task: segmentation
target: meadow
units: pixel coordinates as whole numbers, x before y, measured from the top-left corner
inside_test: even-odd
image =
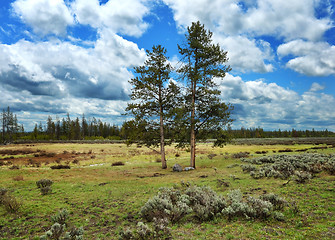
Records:
[[[240,189],[244,196],[261,196],[267,193],[273,193],[285,199],[287,203],[282,212],[284,216],[280,221],[272,218],[264,219],[228,218],[224,216],[218,216],[208,221],[200,221],[192,216],[188,216],[175,223],[169,223],[173,239],[335,239],[335,176],[331,172],[321,171],[313,173],[311,178],[302,183],[294,180],[270,177],[255,179],[241,167],[245,165],[244,158],[252,159],[264,156],[308,154],[318,153],[326,155],[335,153],[335,143],[309,142],[241,142],[230,144],[222,148],[213,148],[211,143],[198,143],[197,148],[196,170],[177,172],[172,172],[172,166],[177,163],[184,167],[189,166],[189,151],[176,149],[172,146],[166,147],[168,169],[161,169],[160,156],[156,149],[151,149],[134,145],[128,146],[121,143],[35,143],[0,146],[0,189],[4,189],[17,200],[19,207],[11,211],[0,205],[0,239],[37,239],[51,228],[52,222],[51,217],[63,209],[67,209],[69,213],[69,225],[78,227],[82,226],[84,230],[84,239],[119,239],[119,233],[128,228],[135,228],[138,222],[145,222],[140,215],[141,207],[158,192],[161,187],[179,186],[181,182],[201,186],[208,186],[218,194],[225,196],[232,190]],[[35,183],[42,179],[49,179],[53,181],[50,194],[43,194]],[[63,169],[58,166],[70,166]]]

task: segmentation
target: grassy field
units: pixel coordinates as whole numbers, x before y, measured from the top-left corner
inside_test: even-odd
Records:
[[[189,166],[189,152],[167,147],[168,169],[162,170],[157,151],[143,147],[138,149],[135,145],[128,147],[123,144],[46,144],[24,144],[0,146],[0,188],[5,188],[23,204],[17,212],[9,213],[0,205],[0,239],[37,239],[48,230],[52,224],[50,216],[54,215],[60,210],[66,208],[70,214],[70,224],[84,227],[84,239],[118,239],[118,233],[123,229],[136,226],[137,222],[142,220],[139,214],[141,207],[152,197],[157,194],[160,187],[170,187],[183,181],[203,186],[209,186],[219,194],[226,195],[231,189],[240,189],[245,195],[258,196],[267,193],[276,193],[291,204],[284,209],[285,221],[234,219],[230,221],[223,217],[203,223],[191,218],[184,219],[179,223],[171,225],[173,239],[335,239],[335,177],[325,172],[319,173],[305,184],[299,184],[293,181],[272,178],[254,179],[247,173],[243,172],[239,165],[243,164],[236,154],[242,152],[248,152],[250,158],[266,155],[283,154],[302,154],[301,151],[335,154],[334,145],[327,144],[257,145],[228,145],[223,148],[212,148],[210,144],[203,143],[198,145],[197,154],[197,169],[193,171],[173,172],[172,167],[176,162],[184,167]],[[41,179],[49,179],[53,181],[52,194],[42,195],[35,182]],[[71,166],[71,169],[53,169],[49,167],[61,164]],[[125,165],[113,166],[116,162],[121,162]]]

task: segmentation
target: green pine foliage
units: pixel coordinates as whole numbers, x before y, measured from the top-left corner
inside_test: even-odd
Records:
[[[223,102],[220,97],[221,92],[218,89],[217,81],[224,77],[231,70],[230,66],[225,65],[228,60],[227,56],[227,52],[223,51],[219,45],[212,43],[212,32],[208,30],[199,22],[193,22],[191,26],[187,28],[187,32],[185,36],[185,44],[182,46],[178,45],[179,52],[182,58],[183,64],[177,71],[186,82],[186,86],[184,99],[184,103],[180,108],[178,116],[178,129],[181,129],[178,135],[178,141],[181,146],[185,145],[186,141],[189,140],[191,152],[190,166],[195,168],[196,139],[206,138],[208,132],[215,131],[217,132],[215,145],[221,146],[226,142],[228,138],[223,129],[231,123],[230,114],[232,106]]]
[[[128,104],[126,111],[135,118],[129,124],[132,130],[128,137],[128,143],[132,143],[134,142],[148,146],[160,146],[162,166],[163,169],[167,168],[165,156],[165,142],[166,126],[170,125],[174,114],[174,109],[177,104],[180,91],[178,86],[174,81],[170,81],[170,76],[172,69],[166,56],[166,49],[160,45],[152,47],[152,51],[147,51],[147,59],[143,65],[135,68],[135,73],[137,76],[128,82],[133,86],[131,96],[133,102]]]

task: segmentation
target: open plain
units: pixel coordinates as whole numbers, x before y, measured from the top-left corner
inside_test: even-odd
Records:
[[[160,156],[156,149],[126,145],[121,143],[112,144],[108,143],[35,143],[0,146],[0,188],[5,189],[17,200],[19,207],[11,211],[0,205],[0,239],[39,239],[52,225],[51,217],[63,209],[67,209],[69,213],[69,224],[78,227],[82,226],[84,230],[84,239],[118,239],[119,233],[128,228],[134,228],[138,222],[143,221],[140,214],[141,207],[163,187],[172,187],[182,182],[202,186],[209,186],[218,194],[225,196],[232,190],[240,189],[244,196],[260,196],[271,192],[285,199],[287,203],[282,212],[285,217],[279,221],[272,218],[264,220],[256,219],[235,218],[229,219],[224,216],[218,216],[209,221],[200,221],[191,215],[174,224],[169,223],[173,239],[335,239],[335,176],[331,171],[321,170],[312,174],[311,178],[300,183],[292,178],[285,179],[278,177],[253,178],[248,172],[243,171],[244,159],[255,159],[263,156],[282,155],[321,154],[332,157],[330,161],[334,161],[335,145],[331,141],[298,143],[294,142],[279,143],[239,141],[238,144],[229,144],[222,148],[213,148],[211,143],[198,143],[196,169],[192,171],[172,172],[172,166],[177,163],[184,167],[189,166],[189,151],[176,149],[172,146],[167,147],[167,159],[168,169],[161,169]],[[42,194],[35,183],[43,178],[52,180],[52,193]]]

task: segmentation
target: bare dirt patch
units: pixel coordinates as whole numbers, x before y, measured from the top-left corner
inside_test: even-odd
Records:
[[[4,149],[0,150],[0,162],[5,163],[17,165],[24,165],[39,166],[42,164],[47,164],[55,162],[57,163],[64,162],[79,162],[78,157],[81,160],[89,159],[89,153],[69,152],[65,151],[61,153],[49,152],[43,150],[26,148],[24,149]]]

